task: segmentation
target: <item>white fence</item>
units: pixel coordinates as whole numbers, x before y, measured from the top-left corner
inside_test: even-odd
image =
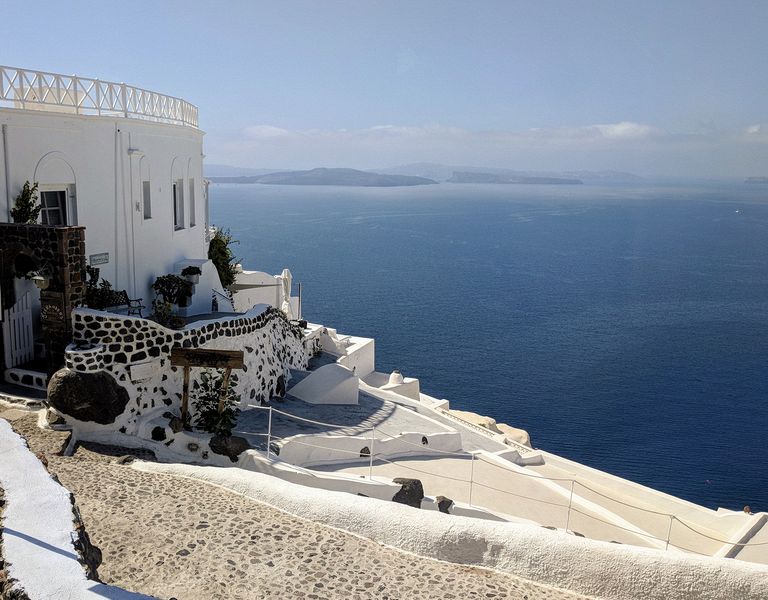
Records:
[[[2,325],[6,368],[11,368],[30,361],[34,358],[34,346],[31,305],[31,295],[28,291],[10,309],[4,310],[4,317]]]
[[[373,480],[375,463],[387,463],[420,474],[448,480],[454,486],[463,484],[468,486],[469,506],[473,506],[473,496],[476,490],[485,489],[533,506],[548,506],[548,511],[557,523],[551,523],[557,528],[562,528],[567,532],[579,531],[575,527],[590,529],[589,523],[601,523],[602,535],[586,535],[591,538],[612,541],[606,534],[627,534],[647,540],[649,546],[666,550],[675,549],[706,556],[718,555],[733,556],[745,547],[766,546],[768,542],[743,542],[744,536],[738,534],[732,539],[723,539],[702,531],[673,514],[630,504],[621,499],[612,497],[577,480],[568,478],[548,478],[535,473],[529,474],[505,468],[490,456],[485,456],[483,452],[470,452],[440,449],[410,440],[402,434],[390,434],[377,427],[360,428],[361,436],[353,439],[366,443],[365,451],[353,450],[334,444],[332,438],[324,437],[315,444],[292,437],[284,439],[273,434],[273,413],[294,420],[347,431],[355,427],[310,420],[278,409],[249,404],[248,407],[268,411],[267,433],[247,433],[266,437],[266,452],[268,457],[278,455],[281,449],[276,442],[304,445],[336,455],[347,455],[350,463],[359,461],[367,463],[368,479]],[[467,477],[453,477],[444,473],[416,468],[382,450],[387,441],[414,447],[412,454],[429,454],[450,458],[462,457],[469,462]],[[560,500],[517,493],[499,487],[499,481],[480,478],[475,467],[477,462],[496,468],[500,478],[533,478],[565,488]],[[642,528],[622,518],[614,522],[606,521],[589,508],[593,503],[608,509],[615,514],[634,512],[644,524]]]
[[[83,77],[0,66],[0,107],[22,108],[89,115],[121,116],[194,127],[198,126],[198,108],[183,99],[124,84]]]

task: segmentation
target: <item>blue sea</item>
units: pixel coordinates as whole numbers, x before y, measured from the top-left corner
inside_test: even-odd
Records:
[[[768,508],[768,186],[733,183],[641,183],[629,185],[535,186],[444,184],[411,188],[359,188],[212,184],[210,191],[212,223],[228,228],[240,243],[234,249],[247,268],[279,273],[286,266],[303,285],[304,317],[352,334],[376,338],[378,371],[397,369],[420,379],[423,392],[450,400],[453,408],[470,410],[529,431],[535,446],[713,508]]]

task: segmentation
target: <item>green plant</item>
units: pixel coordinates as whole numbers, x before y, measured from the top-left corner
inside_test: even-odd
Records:
[[[153,316],[156,322],[164,326],[168,326],[170,323],[172,308],[172,304],[160,299],[156,299],[152,301],[153,311]]]
[[[152,285],[152,289],[166,302],[172,304],[180,304],[185,302],[187,297],[192,296],[192,287],[190,283],[178,275],[173,274],[169,274],[158,277]]]
[[[201,374],[200,385],[193,393],[193,403],[196,413],[195,426],[204,431],[219,436],[226,437],[230,436],[235,425],[240,411],[237,405],[240,400],[240,395],[236,393],[234,387],[237,382],[237,374],[231,374],[224,401],[223,409],[220,414],[218,410],[219,398],[223,382],[223,374],[219,371],[206,370]]]
[[[233,239],[228,229],[224,230],[216,228],[215,233],[209,244],[208,257],[216,267],[222,287],[227,288],[234,284],[236,276],[236,264],[237,260],[230,246],[240,242]]]
[[[123,300],[122,295],[112,289],[111,283],[102,278],[99,283],[99,279],[100,269],[90,266],[86,266],[86,272],[88,279],[86,283],[86,303],[88,307],[100,310],[120,304]]]
[[[38,185],[36,182],[30,186],[30,182],[26,181],[21,191],[15,200],[14,206],[11,210],[11,217],[15,223],[36,223],[42,207],[37,201],[38,197],[37,193]]]
[[[201,275],[202,271],[199,267],[192,265],[186,267],[181,271],[181,275],[186,277],[187,276]]]

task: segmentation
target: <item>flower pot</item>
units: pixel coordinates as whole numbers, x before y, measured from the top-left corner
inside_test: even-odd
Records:
[[[198,284],[199,282],[200,275],[199,274],[195,274],[193,275],[186,275],[185,278],[188,282],[194,285]]]

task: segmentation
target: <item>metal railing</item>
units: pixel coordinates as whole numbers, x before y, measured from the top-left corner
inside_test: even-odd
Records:
[[[0,66],[0,107],[43,110],[50,110],[54,112],[69,112],[82,115],[101,115],[134,118],[198,128],[198,108],[185,100],[125,84],[72,75],[66,75],[4,66]]]
[[[607,495],[573,478],[554,478],[532,473],[525,473],[508,469],[494,462],[486,460],[480,453],[461,451],[446,451],[415,443],[386,432],[380,426],[358,427],[363,435],[359,438],[370,443],[368,455],[363,455],[357,451],[312,444],[294,437],[279,437],[273,433],[273,413],[302,422],[343,430],[355,429],[357,427],[319,421],[298,416],[272,407],[248,404],[248,407],[268,411],[267,433],[244,432],[248,434],[266,437],[266,456],[277,458],[279,449],[273,442],[282,441],[349,455],[351,460],[365,458],[368,464],[368,479],[373,481],[374,464],[378,462],[385,463],[417,473],[469,485],[469,506],[473,507],[473,494],[476,488],[491,490],[515,498],[530,501],[564,511],[565,523],[563,529],[567,532],[576,533],[571,519],[576,515],[656,543],[657,547],[673,548],[710,557],[715,552],[705,553],[693,548],[691,541],[683,545],[683,540],[673,541],[675,522],[695,536],[733,549],[768,545],[768,542],[742,542],[717,538],[697,529],[673,514],[635,505]],[[442,455],[446,457],[464,457],[470,459],[469,478],[457,477],[443,473],[420,469],[396,460],[389,460],[375,450],[377,435],[385,438],[396,439],[401,443],[416,447],[422,452]],[[533,478],[543,481],[555,482],[564,487],[567,502],[557,502],[507,490],[478,480],[475,467],[477,461],[504,471],[506,475]],[[618,513],[611,511],[624,525],[603,519],[573,501],[575,493],[586,502],[591,502],[587,496],[594,494],[618,505],[644,513],[646,519],[657,519],[656,524],[648,523],[661,531],[654,534],[628,521]],[[595,539],[612,540],[599,537],[591,536]]]

